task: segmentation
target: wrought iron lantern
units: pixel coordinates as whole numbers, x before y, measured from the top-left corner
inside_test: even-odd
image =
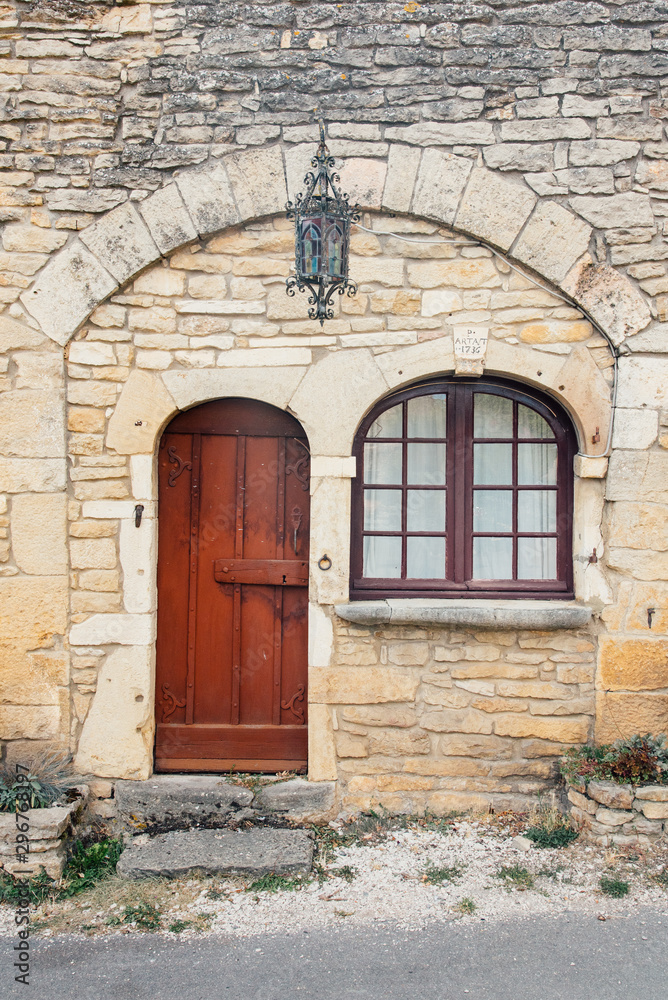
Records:
[[[349,206],[348,197],[340,192],[340,176],[334,170],[335,162],[326,145],[324,125],[320,122],[320,143],[316,154],[311,162],[312,170],[305,176],[306,195],[298,194],[293,202],[287,202],[287,218],[295,220],[295,254],[296,274],[287,279],[287,295],[294,296],[297,289],[301,291],[309,290],[309,317],[320,321],[321,327],[325,320],[335,318],[331,303],[335,293],[353,296],[357,291],[357,285],[348,278],[350,226],[360,220],[360,208]]]

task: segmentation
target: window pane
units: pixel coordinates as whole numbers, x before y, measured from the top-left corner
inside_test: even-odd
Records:
[[[557,444],[518,444],[518,483],[522,485],[540,484],[549,485],[556,485],[557,479]]]
[[[512,444],[474,444],[474,485],[512,485]]]
[[[518,579],[556,579],[556,538],[518,538]]]
[[[555,491],[522,491],[518,493],[518,532],[556,532],[556,505],[557,495]]]
[[[473,528],[474,532],[512,532],[512,491],[475,490],[473,494],[473,511],[474,515]]]
[[[363,550],[363,575],[368,578],[399,578],[401,574],[401,537],[365,536]]]
[[[473,571],[472,576],[473,580],[512,579],[512,538],[489,538],[473,538]]]
[[[401,514],[402,492],[398,490],[365,490],[364,497],[364,529],[371,531],[401,531]]]
[[[367,438],[398,438],[402,437],[402,403],[389,409],[380,415],[372,424],[367,433]]]
[[[446,497],[445,492],[440,490],[409,490],[407,496],[407,531],[432,531],[445,532],[446,508],[445,503]]]
[[[402,445],[398,443],[365,443],[364,450],[365,482],[381,484],[402,484]]]
[[[407,542],[407,577],[414,579],[445,579],[445,539],[437,537],[408,537]]]
[[[520,438],[532,438],[553,439],[554,435],[547,422],[542,416],[535,411],[523,405],[518,405],[518,434]]]
[[[445,485],[446,453],[446,443],[426,443],[420,444],[408,443],[408,484],[423,485]]]
[[[513,404],[512,400],[496,395],[476,393],[474,397],[474,438],[513,438]]]
[[[446,438],[446,396],[442,394],[433,395],[416,397],[408,401],[408,436],[416,438]]]

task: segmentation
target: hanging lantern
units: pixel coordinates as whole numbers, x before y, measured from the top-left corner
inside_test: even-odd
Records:
[[[347,195],[343,195],[338,186],[340,179],[334,168],[335,162],[326,145],[324,127],[320,122],[320,143],[316,154],[311,163],[313,169],[305,176],[306,194],[296,196],[295,202],[287,202],[287,218],[295,220],[296,254],[296,274],[287,279],[287,294],[294,297],[296,290],[309,290],[309,317],[320,321],[321,327],[326,319],[333,319],[334,313],[331,302],[335,293],[353,296],[357,291],[357,286],[348,276],[350,224],[360,220],[359,206],[350,207]]]

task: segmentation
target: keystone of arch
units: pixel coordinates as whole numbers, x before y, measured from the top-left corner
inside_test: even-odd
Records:
[[[342,187],[366,209],[409,214],[443,223],[495,247],[562,290],[600,325],[617,345],[646,327],[651,318],[647,302],[626,277],[606,264],[595,264],[587,254],[592,232],[590,224],[553,200],[539,199],[525,184],[474,164],[472,160],[431,147],[425,149],[394,142],[385,158],[354,158],[342,167]],[[93,310],[126,282],[165,255],[194,240],[252,220],[282,213],[289,195],[295,194],[306,150],[275,146],[232,153],[215,164],[178,174],[164,187],[137,204],[128,202],[108,212],[52,257],[20,300],[47,336],[64,346]]]

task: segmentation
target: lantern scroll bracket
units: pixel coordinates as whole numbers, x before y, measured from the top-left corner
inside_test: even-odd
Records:
[[[295,200],[287,203],[287,218],[295,221],[295,274],[288,278],[286,284],[287,295],[294,296],[297,291],[309,291],[309,317],[324,324],[325,319],[334,319],[332,300],[335,294],[354,296],[358,287],[349,277],[350,226],[361,218],[360,206],[350,206],[348,195],[341,193],[339,175],[335,171],[335,160],[330,154],[326,144],[324,125],[320,121],[320,143],[305,179],[306,193],[297,195]]]

